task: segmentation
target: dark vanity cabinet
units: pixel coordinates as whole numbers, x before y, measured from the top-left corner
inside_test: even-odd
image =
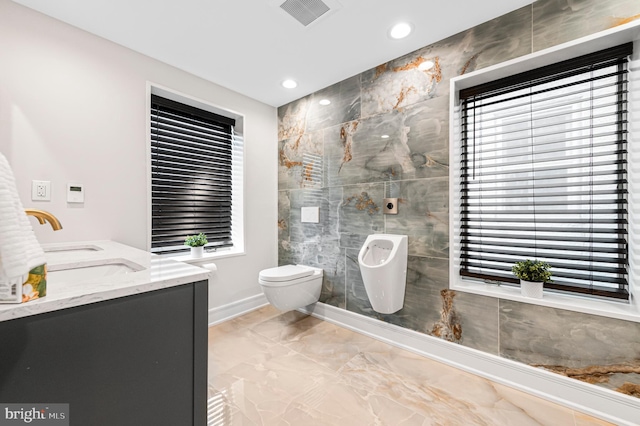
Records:
[[[70,425],[158,426],[207,425],[207,280],[20,318],[0,322],[0,403],[69,403]]]

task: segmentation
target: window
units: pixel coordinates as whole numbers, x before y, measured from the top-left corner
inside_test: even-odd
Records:
[[[517,280],[510,272],[512,264],[529,257],[544,260],[552,265],[553,283],[545,283],[545,289],[618,299],[628,299],[627,252],[627,64],[633,43],[622,45],[468,88],[459,90],[461,147],[460,151],[459,202],[459,274],[466,279],[517,284]]]
[[[209,242],[207,246],[215,249],[233,246],[234,240],[232,231],[235,195],[234,175],[237,171],[236,156],[241,139],[234,132],[235,120],[209,111],[152,94],[150,119],[151,127],[151,252],[170,253],[185,250],[184,240],[187,235],[206,233]]]

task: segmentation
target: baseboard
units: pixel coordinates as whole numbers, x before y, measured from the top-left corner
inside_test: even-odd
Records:
[[[410,351],[505,385],[619,425],[637,425],[640,418],[640,399],[576,380],[487,353],[407,329],[319,302],[300,310],[303,312],[403,349]]]
[[[268,304],[268,303],[264,294],[259,294],[218,307],[209,309],[208,314],[209,327],[218,324],[249,312],[264,306]]]

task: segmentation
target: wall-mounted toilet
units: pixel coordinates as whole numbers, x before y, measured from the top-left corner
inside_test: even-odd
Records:
[[[404,235],[380,234],[374,234],[368,236],[359,253],[358,260],[366,292],[373,309],[379,313],[388,314],[396,312],[403,308],[406,284],[408,249],[408,237]]]
[[[270,304],[282,311],[288,311],[300,308],[319,301],[322,285],[323,269],[301,265],[286,265],[277,267],[263,270],[259,273],[259,282],[266,297]]]

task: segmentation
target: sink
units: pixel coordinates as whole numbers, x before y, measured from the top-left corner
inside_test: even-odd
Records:
[[[85,262],[67,265],[57,265],[49,267],[47,273],[47,284],[67,283],[72,282],[79,283],[90,280],[93,281],[121,275],[128,274],[144,270],[145,268],[133,262],[123,259],[108,259],[108,260]]]
[[[44,248],[45,253],[57,253],[78,252],[89,252],[100,251],[104,249],[94,245],[74,245],[72,246],[48,247]]]

